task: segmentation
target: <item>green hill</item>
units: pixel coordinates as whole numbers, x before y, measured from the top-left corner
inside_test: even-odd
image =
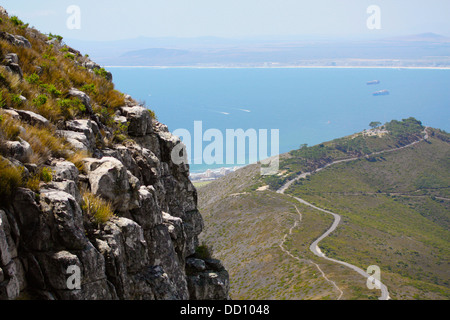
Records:
[[[380,291],[366,288],[366,279],[348,268],[313,255],[308,246],[328,229],[333,221],[332,216],[300,203],[288,195],[298,197],[321,208],[340,214],[342,220],[337,229],[318,246],[329,257],[350,263],[364,270],[371,265],[379,265],[383,283],[387,286],[391,299],[448,299],[450,295],[449,279],[450,161],[450,135],[440,130],[429,128],[425,129],[419,121],[411,118],[400,121],[393,121],[379,128],[311,147],[304,146],[281,157],[280,175],[266,178],[260,177],[258,165],[249,166],[199,189],[199,204],[205,215],[206,230],[202,240],[214,249],[216,255],[224,262],[230,273],[232,299],[267,299],[275,298],[296,299],[338,299],[340,294],[331,281],[343,292],[342,299],[372,299],[380,297]],[[302,173],[310,172],[342,159],[355,159],[350,161],[334,164],[292,184],[284,195],[274,192],[282,185]],[[326,280],[312,263],[316,263],[330,281]]]

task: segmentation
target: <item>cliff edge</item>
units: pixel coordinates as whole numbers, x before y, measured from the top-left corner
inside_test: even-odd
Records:
[[[0,206],[0,299],[164,299],[228,299],[229,281],[227,272],[219,261],[198,253],[198,237],[203,228],[203,220],[197,208],[197,191],[189,180],[189,166],[173,164],[170,151],[181,141],[170,133],[167,127],[156,120],[148,109],[130,97],[113,90],[111,74],[75,50],[63,44],[58,37],[43,35],[14,17],[9,17],[4,9],[0,7],[0,62],[1,107],[0,112],[0,173],[1,177]]]

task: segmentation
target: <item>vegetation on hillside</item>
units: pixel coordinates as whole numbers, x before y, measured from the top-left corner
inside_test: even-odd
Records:
[[[205,213],[206,232],[204,238],[215,250],[232,275],[240,280],[232,283],[232,293],[251,298],[261,298],[260,291],[251,294],[247,288],[255,286],[239,276],[252,271],[258,259],[248,254],[251,250],[240,245],[244,241],[256,246],[254,250],[277,237],[280,241],[294,224],[291,219],[278,213],[281,206],[288,212],[287,205],[298,208],[301,214],[297,225],[285,241],[285,248],[298,259],[313,261],[321,266],[326,274],[344,291],[344,299],[376,299],[377,291],[368,292],[364,280],[349,269],[314,256],[309,249],[310,244],[331,225],[332,216],[270,191],[257,191],[258,187],[273,181],[273,191],[302,172],[309,172],[335,160],[357,158],[353,161],[336,164],[295,183],[287,190],[288,194],[302,198],[319,207],[339,214],[342,218],[341,224],[331,235],[320,243],[320,247],[327,256],[351,263],[364,269],[371,265],[379,265],[382,272],[382,281],[386,284],[393,299],[448,299],[450,295],[449,273],[450,209],[450,134],[438,129],[427,128],[429,139],[400,150],[369,156],[365,155],[384,150],[392,150],[423,138],[424,127],[419,121],[411,118],[400,121],[392,121],[376,129],[380,134],[376,136],[367,131],[312,147],[304,146],[280,158],[280,176],[260,177],[257,168],[250,166],[211,183],[207,187],[199,188],[200,207]],[[300,262],[292,258],[283,262],[284,270],[259,262],[258,268],[289,274]],[[237,251],[246,253],[245,264],[237,265],[238,261],[228,253]],[[277,292],[278,296],[289,295],[290,291],[282,285]],[[265,235],[264,241],[250,234],[250,229]],[[263,230],[267,224],[273,227],[273,235]],[[264,274],[255,272],[255,281],[263,281],[256,277]],[[226,248],[221,244],[231,238]],[[327,298],[335,299],[335,292]],[[266,292],[265,298],[275,292]],[[248,206],[250,198],[254,205]],[[296,211],[290,211],[293,218]],[[306,274],[303,281],[311,276]]]
[[[369,135],[365,132],[347,137],[336,139],[332,141],[309,147],[303,144],[298,150],[291,151],[280,163],[280,170],[286,174],[279,176],[267,176],[264,181],[272,190],[276,190],[288,181],[294,178],[302,172],[311,172],[326,165],[327,164],[337,160],[366,156],[379,151],[397,148],[408,144],[421,138],[424,128],[421,122],[411,117],[400,121],[394,120],[377,129],[381,130],[385,130],[390,133],[384,136],[374,135]]]
[[[17,17],[0,14],[0,184],[0,204],[11,201],[16,187],[26,187],[38,193],[41,183],[51,181],[51,174],[47,172],[46,166],[50,158],[63,158],[74,163],[78,169],[82,169],[82,159],[91,156],[88,152],[76,150],[62,137],[57,132],[65,129],[65,122],[74,119],[90,119],[96,122],[100,130],[101,138],[97,137],[97,148],[103,148],[129,139],[126,123],[116,123],[114,119],[118,109],[126,104],[125,95],[115,89],[109,72],[94,63],[77,51],[64,44],[62,36],[51,34],[43,34],[22,21]],[[104,221],[110,214],[106,204],[89,196],[89,202],[95,206],[86,206],[88,214],[92,214],[94,221]],[[23,141],[30,145],[31,151],[23,155],[20,162],[13,159],[10,144]],[[16,110],[30,111],[47,119],[49,123],[34,123],[17,116]],[[78,90],[88,95],[90,101],[86,102],[72,93],[71,90]],[[25,165],[34,165],[32,172],[26,169]],[[22,44],[17,43],[16,39],[22,39]],[[150,114],[154,117],[154,113],[149,110]]]

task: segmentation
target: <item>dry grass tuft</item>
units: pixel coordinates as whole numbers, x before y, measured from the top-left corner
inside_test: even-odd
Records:
[[[100,224],[104,224],[109,221],[114,217],[114,214],[111,203],[102,199],[88,191],[83,192],[83,200],[82,209],[85,214],[95,223]]]
[[[4,158],[0,156],[0,201],[9,201],[14,194],[15,190],[23,185],[23,168],[19,168],[11,165],[11,163]]]

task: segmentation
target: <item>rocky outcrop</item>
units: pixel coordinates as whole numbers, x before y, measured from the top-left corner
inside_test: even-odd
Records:
[[[0,39],[3,39],[9,42],[14,45],[21,47],[30,48],[32,47],[30,42],[29,41],[29,40],[22,36],[18,35],[13,35],[3,31],[0,31]]]
[[[223,297],[228,295],[229,287],[229,277],[227,272],[219,260],[213,259],[209,259],[203,260],[195,258],[189,258],[187,262],[188,283],[190,298],[194,300],[212,300],[223,299]]]
[[[39,193],[23,188],[18,189],[10,205],[0,205],[0,299],[15,299],[25,292],[32,296],[43,299],[228,299],[229,280],[227,272],[218,260],[202,260],[195,256],[198,245],[198,236],[203,230],[203,220],[197,209],[197,193],[189,179],[189,166],[175,164],[171,158],[171,150],[182,141],[170,133],[166,126],[154,120],[144,107],[137,105],[130,99],[129,104],[121,108],[116,116],[126,122],[130,139],[122,144],[105,147],[99,142],[101,124],[96,122],[95,118],[66,121],[57,132],[78,148],[92,153],[93,157],[84,159],[82,169],[63,159],[51,159],[45,164],[52,174],[52,181],[41,183]],[[110,202],[116,216],[103,224],[96,223],[82,211],[83,203],[82,194],[86,191]],[[26,141],[17,141],[11,148],[11,163],[25,161],[28,154]],[[30,113],[17,111],[17,115],[24,121],[38,125],[49,125],[46,121]],[[80,99],[86,106],[90,106],[90,99],[86,94],[72,90],[71,95]],[[36,170],[29,164],[30,170]]]

